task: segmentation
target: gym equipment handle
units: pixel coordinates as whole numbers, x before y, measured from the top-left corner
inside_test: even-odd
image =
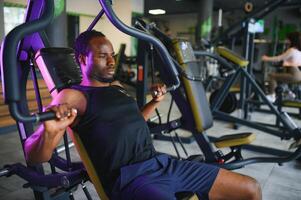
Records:
[[[13,102],[9,103],[9,109],[11,114],[17,121],[26,122],[42,122],[48,120],[55,119],[56,117],[55,113],[51,111],[43,112],[39,113],[35,113],[31,115],[24,115],[19,111],[18,106],[16,102]]]
[[[3,42],[1,57],[2,64],[1,62],[2,79],[3,91],[5,103],[9,104],[9,109],[12,117],[18,121],[25,122],[31,122],[44,120],[53,118],[56,115],[49,113],[44,113],[29,115],[25,115],[21,113],[17,103],[20,102],[20,92],[18,72],[18,65],[16,56],[19,43],[24,37],[28,35],[39,31],[47,27],[51,22],[53,18],[54,14],[54,0],[44,0],[44,11],[42,15],[39,19],[24,23],[16,27],[8,33]]]
[[[24,165],[20,163],[16,163],[14,164],[5,166],[5,170],[2,175],[8,176],[16,174],[28,182],[24,187],[29,186],[38,186],[52,188],[56,187],[61,186],[65,188],[68,188],[77,184],[78,184],[83,181],[83,177],[87,176],[85,170],[81,169],[75,170],[71,172],[66,172],[54,174],[50,174],[46,175],[39,173],[30,168],[24,166]]]
[[[180,86],[180,82],[176,68],[170,57],[168,52],[164,45],[161,42],[161,41],[156,38],[148,33],[146,33],[137,29],[130,27],[126,25],[117,17],[112,9],[111,4],[111,0],[99,0],[100,3],[106,14],[108,18],[115,27],[121,31],[127,34],[149,42],[154,45],[160,53],[165,64],[170,68],[167,69],[171,70],[171,74],[174,82],[173,85],[167,87],[172,91],[176,89]]]
[[[176,90],[172,87],[167,87],[166,89],[166,93]],[[156,91],[152,91],[151,95],[152,93],[152,96],[157,96],[158,95],[158,91],[154,90]]]

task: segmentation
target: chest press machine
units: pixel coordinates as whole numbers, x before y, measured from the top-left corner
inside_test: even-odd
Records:
[[[6,104],[9,106],[10,113],[16,121],[18,130],[20,137],[23,150],[24,152],[24,143],[27,137],[31,135],[34,131],[35,123],[41,121],[55,117],[53,113],[30,114],[27,103],[26,89],[27,85],[26,83],[30,73],[34,86],[39,112],[42,112],[42,102],[39,93],[39,89],[37,77],[33,63],[33,53],[42,47],[49,46],[46,36],[44,32],[38,32],[45,28],[51,21],[54,15],[54,1],[29,1],[27,7],[25,22],[15,28],[5,37],[1,50],[1,70],[4,99]],[[18,163],[4,166],[1,170],[1,176],[10,176],[15,174],[27,181],[24,187],[33,189],[35,199],[73,199],[73,192],[76,187],[81,184],[86,195],[87,199],[92,199],[84,184],[89,178],[81,162],[71,162],[68,142],[66,136],[64,136],[65,145],[63,147],[66,151],[66,159],[58,155],[61,150],[57,149],[49,162],[51,172],[46,174],[45,168],[42,165],[28,166]],[[78,82],[78,79],[73,80]]]
[[[174,39],[170,49],[171,55],[175,55],[174,63],[176,65],[181,82],[181,86],[177,90],[170,92],[180,111],[182,116],[178,119],[157,126],[154,122],[150,124],[158,132],[163,130],[167,132],[180,128],[190,131],[197,142],[204,155],[205,162],[222,163],[222,166],[229,169],[233,169],[241,167],[247,164],[262,162],[270,162],[281,163],[296,159],[300,157],[300,146],[293,152],[286,152],[275,157],[257,157],[244,159],[241,154],[241,149],[249,148],[255,139],[255,135],[252,133],[228,134],[219,138],[212,137],[208,137],[205,132],[208,129],[213,126],[213,116],[219,119],[225,116],[229,117],[234,122],[242,123],[239,118],[230,116],[228,113],[222,112],[219,109],[231,89],[231,87],[240,74],[244,75],[251,83],[262,97],[265,98],[263,93],[252,78],[247,72],[244,67],[248,65],[248,61],[242,58],[235,53],[222,47],[218,48],[217,54],[204,51],[199,51],[197,55],[211,58],[217,61],[224,69],[226,73],[229,73],[222,87],[215,96],[210,107],[207,100],[202,81],[200,78],[195,76],[198,72],[199,66],[190,43],[182,40]],[[288,134],[282,133],[282,136],[288,136],[296,139],[300,138],[299,130],[290,125],[290,120],[286,120],[282,115],[281,121],[288,129],[292,133]],[[163,33],[156,27],[154,23],[150,23],[147,27],[153,34],[160,37]],[[170,81],[170,75],[166,72],[164,68],[159,68],[161,79],[167,83]],[[231,149],[231,152],[225,155],[219,150],[215,150],[215,147],[220,148],[226,147]],[[255,125],[250,127],[265,131],[271,130],[271,134],[277,132],[262,125],[260,129]],[[278,113],[277,109],[270,105],[275,112]],[[172,125],[177,123],[177,127]],[[163,128],[160,131],[160,126]],[[252,123],[247,123],[253,125]]]
[[[159,126],[164,127],[172,127],[166,132],[179,128],[190,131],[198,144],[203,154],[205,162],[218,164],[223,167],[229,169],[234,169],[242,167],[248,164],[259,163],[282,163],[297,159],[301,156],[301,149],[300,145],[294,152],[289,152],[285,155],[269,157],[259,157],[243,158],[240,151],[246,146],[250,146],[255,139],[255,134],[251,133],[228,134],[219,138],[209,138],[206,134],[206,130],[213,126],[213,116],[220,118],[227,114],[219,112],[219,108],[226,97],[230,88],[240,73],[251,79],[251,84],[256,85],[255,81],[247,74],[243,67],[248,65],[248,61],[242,59],[234,53],[229,50],[222,48],[219,49],[220,55],[208,52],[199,52],[199,56],[204,56],[212,58],[218,61],[218,63],[230,71],[234,71],[225,82],[223,88],[219,90],[217,97],[213,102],[210,109],[202,82],[199,78],[194,76],[199,68],[191,46],[189,42],[174,39],[173,44],[172,53],[176,55],[175,65],[176,64],[181,83],[180,87],[171,92],[172,97],[181,113],[182,116],[178,119],[171,121]],[[163,68],[159,68],[161,79],[168,83],[170,80],[170,76]],[[231,148],[230,153],[225,154],[220,150],[216,150],[216,148]],[[153,25],[148,27],[156,34],[159,30]],[[241,67],[238,69],[232,66],[231,62]],[[238,118],[233,118],[234,122],[240,122]],[[151,123],[151,127],[156,127],[156,123]],[[259,93],[264,97],[264,94],[257,88]],[[290,123],[283,118],[284,123]],[[176,122],[176,127],[171,126]],[[277,112],[277,109],[269,105]],[[193,158],[197,157],[194,154]]]
[[[48,112],[42,112],[42,104],[39,92],[39,88],[34,63],[38,66],[45,82],[52,96],[55,96],[61,90],[70,86],[81,82],[81,74],[79,66],[75,62],[74,54],[72,49],[64,48],[50,48],[45,34],[43,31],[51,22],[54,15],[54,0],[48,0],[40,1],[30,0],[27,6],[27,13],[25,23],[18,26],[9,33],[4,40],[1,55],[1,72],[5,103],[9,105],[10,113],[17,123],[23,149],[24,140],[34,132],[34,127],[36,123],[55,118],[54,113]],[[46,175],[42,165],[30,166],[26,166],[18,163],[4,166],[0,171],[0,177],[5,176],[10,176],[16,174],[28,182],[25,186],[33,189],[35,199],[40,200],[53,200],[74,199],[73,195],[73,191],[81,184],[87,199],[92,199],[84,183],[90,179],[93,183],[99,196],[104,200],[108,198],[101,184],[100,180],[78,135],[70,130],[67,130],[79,152],[84,164],[76,162],[72,162],[70,156],[68,139],[65,133],[64,139],[66,159],[59,156],[59,151],[55,151],[50,161],[51,173]],[[167,65],[171,68],[171,73],[175,73],[174,66],[168,55],[167,51],[159,41],[153,37],[126,26],[118,19],[111,8],[111,1],[107,0],[100,1],[103,8],[89,28],[92,29],[95,24],[104,13],[109,17],[113,24],[126,33],[153,43],[161,52]],[[34,84],[37,102],[39,106],[39,113],[31,114],[28,109],[26,93],[26,83],[30,73]],[[179,193],[176,199],[197,199],[196,196],[190,193]],[[179,86],[179,81],[176,74],[172,84],[168,90],[173,90]],[[57,172],[57,168],[64,172]]]
[[[203,131],[211,127],[213,125],[207,126],[205,125],[212,120],[208,116],[212,117],[212,115],[217,118],[226,120],[230,118],[234,122],[240,122],[240,118],[233,117],[218,110],[230,90],[232,85],[240,74],[246,77],[251,83],[255,91],[259,93],[261,96],[276,114],[279,114],[282,124],[287,127],[293,127],[287,129],[293,131],[294,127],[290,125],[290,121],[285,118],[278,113],[278,110],[271,105],[266,99],[264,94],[257,85],[250,75],[245,71],[244,66],[248,65],[248,62],[233,52],[222,47],[218,47],[218,51],[219,55],[203,51],[202,56],[207,56],[217,60],[224,68],[233,69],[232,65],[229,61],[236,64],[238,68],[235,73],[231,74],[229,79],[228,77],[216,96],[211,106],[212,113],[203,108],[209,108],[203,87],[201,82],[196,82],[193,78],[193,68],[198,67],[190,63],[195,63],[192,51],[187,47],[185,52],[181,46],[181,42],[174,42],[177,55],[177,59],[184,70],[182,79],[185,89],[186,95],[192,110],[196,127],[199,132]],[[229,154],[223,155],[218,150],[214,156],[218,162],[220,158],[226,162],[222,166],[229,169],[234,169],[248,164],[257,163],[273,162],[279,164],[300,158],[301,154],[301,149],[300,145],[294,152],[289,152],[284,156],[248,158],[244,159],[241,155],[241,149],[246,145],[250,145],[253,140],[255,140],[255,135],[251,133],[241,133],[239,134],[226,135],[214,140],[213,145],[214,143],[217,148],[230,147],[231,151]],[[208,140],[203,139],[201,140],[197,140],[200,146],[207,146]],[[299,133],[299,128],[296,128],[297,132],[292,132],[294,138],[298,139]],[[197,113],[194,111],[197,106],[200,108]],[[205,155],[212,154],[209,150]],[[198,135],[197,137],[207,137]],[[205,112],[207,114],[200,114]]]

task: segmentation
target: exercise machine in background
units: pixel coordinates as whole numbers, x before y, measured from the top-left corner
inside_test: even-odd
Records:
[[[239,75],[243,76],[250,77],[243,67],[247,65],[248,61],[235,58],[235,59],[241,66],[234,65],[219,55],[204,51],[202,56],[207,56],[217,60],[219,64],[230,70],[234,69],[235,73],[231,74],[225,82],[226,88],[220,89],[222,98],[213,103],[213,112],[212,113],[208,103],[206,95],[202,82],[198,77],[194,77],[195,71],[198,67],[192,48],[189,42],[174,39],[173,41],[173,49],[168,49],[174,52],[170,54],[176,56],[173,60],[177,67],[178,73],[180,77],[181,83],[179,88],[171,92],[172,97],[181,113],[181,117],[177,119],[169,121],[165,125],[168,129],[164,131],[172,131],[179,128],[190,131],[198,144],[200,149],[203,154],[203,161],[210,163],[215,163],[229,169],[235,169],[249,164],[263,162],[272,162],[281,163],[296,159],[300,157],[301,146],[300,146],[293,152],[283,157],[262,157],[248,158],[244,159],[241,154],[241,149],[250,144],[255,139],[255,135],[252,133],[245,133],[226,135],[219,138],[212,142],[206,134],[206,130],[213,126],[213,116],[211,115],[217,113],[218,107],[229,90],[231,85]],[[163,82],[169,82],[172,77],[166,72],[164,68],[160,68],[160,76]],[[226,154],[215,148],[224,148],[224,146],[231,149],[230,153]],[[156,123],[151,123],[152,130],[163,131]],[[159,30],[154,26],[148,26],[155,36]],[[196,158],[198,156],[192,156],[192,158]],[[263,92],[261,91],[262,96],[264,96]],[[243,69],[242,73],[239,69]],[[223,50],[228,51],[222,48]]]

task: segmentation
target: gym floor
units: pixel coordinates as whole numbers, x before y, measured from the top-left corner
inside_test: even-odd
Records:
[[[295,161],[294,161],[281,165],[268,163],[252,164],[240,169],[234,171],[248,175],[254,177],[261,185],[263,192],[263,200],[300,200],[301,196],[301,162]],[[208,135],[218,137],[225,133],[230,133],[251,131],[257,135],[256,140],[254,144],[278,149],[287,150],[292,141],[282,141],[278,138],[267,134],[257,130],[245,127],[241,127],[237,130],[231,129],[229,123],[215,121],[213,128],[209,129],[207,132]],[[6,164],[10,164],[18,162],[24,163],[24,158],[19,140],[19,136],[17,132],[11,132],[13,133],[0,134],[0,167]],[[32,200],[34,197],[31,189],[21,187],[27,182],[14,175],[8,178],[4,177],[0,178],[0,199],[11,200]],[[171,142],[165,141],[154,140],[155,147],[158,151],[176,155],[175,151]],[[197,154],[201,153],[195,141],[190,143],[185,143],[184,145],[187,150],[189,155]],[[252,119],[269,122],[275,118],[271,115],[260,113],[252,113]],[[162,114],[162,118],[164,121],[168,110],[170,99],[168,94],[163,103],[160,105],[159,110]],[[99,199],[91,183],[86,183],[87,187],[93,199]],[[250,151],[243,151],[243,157],[258,156],[268,156],[263,154],[257,153]],[[83,191],[79,188],[74,193],[75,199],[85,199]],[[176,118],[180,115],[175,105],[173,106],[172,119]],[[183,137],[189,137],[190,133],[181,130],[177,130],[177,133]],[[79,159],[77,154],[73,148],[72,150],[72,155],[75,161]],[[177,143],[180,153],[183,158],[186,157],[181,148]],[[301,127],[301,121],[294,119],[297,124]]]

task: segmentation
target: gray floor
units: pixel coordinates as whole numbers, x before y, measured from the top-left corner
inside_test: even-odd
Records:
[[[234,171],[251,176],[258,180],[261,185],[263,192],[263,199],[268,200],[301,200],[301,162],[293,161],[281,165],[268,163],[252,164]],[[244,127],[242,127],[238,130],[234,130],[230,128],[231,126],[227,123],[216,121],[213,128],[212,128],[206,133],[211,136],[219,136],[226,133],[233,133],[238,132],[251,131],[257,135],[257,139],[254,143],[262,146],[275,148],[283,150],[287,150],[292,141],[282,141],[278,138],[259,131]],[[19,135],[15,132],[11,133],[5,134],[0,134],[0,168],[4,165],[19,162],[24,163],[24,159],[19,140]],[[27,200],[34,199],[32,190],[27,188],[21,188],[27,182],[16,176],[7,177],[0,177],[0,199],[11,200]],[[175,151],[171,143],[166,141],[161,141],[155,140],[154,143],[158,151],[165,152],[171,154],[176,155]],[[273,116],[260,113],[252,113],[252,119],[255,119],[268,122],[274,120]],[[195,141],[184,145],[190,155],[200,153],[199,148]],[[165,102],[160,106],[159,113],[167,113],[170,98],[168,96]],[[85,199],[82,189],[75,190],[75,199]],[[256,156],[268,156],[249,151],[244,151],[243,154],[245,157]],[[92,184],[86,183],[93,198],[94,199],[98,199]],[[178,133],[183,137],[189,137],[191,133],[179,130]],[[172,118],[176,118],[180,115],[175,106],[172,113]],[[186,156],[181,149],[180,145],[177,145],[182,157],[185,158]],[[75,160],[79,159],[76,152],[73,149],[72,154]],[[298,125],[301,126],[301,121],[295,120]],[[163,119],[167,116],[163,114]]]

